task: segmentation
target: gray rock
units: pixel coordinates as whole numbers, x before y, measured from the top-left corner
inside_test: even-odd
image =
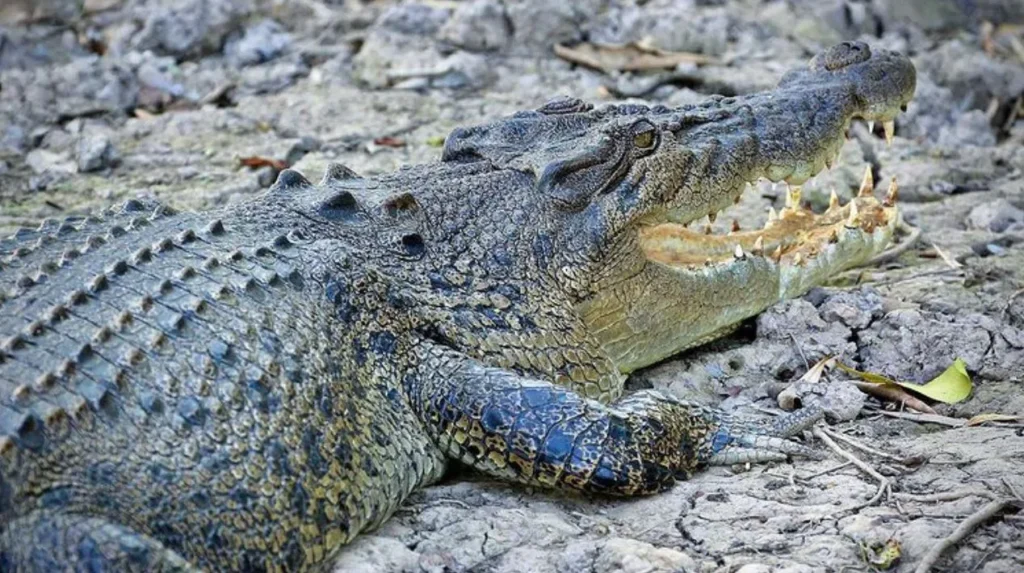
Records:
[[[308,75],[310,71],[309,67],[299,58],[288,58],[274,61],[265,65],[248,67],[242,70],[240,92],[246,94],[266,94],[279,92],[294,84],[298,79]]]
[[[469,88],[474,89],[484,87],[492,83],[498,78],[486,57],[482,55],[459,51],[446,58],[441,64],[441,68],[448,68],[448,72],[432,80],[431,87],[455,89]]]
[[[1024,4],[1017,0],[874,0],[873,5],[878,15],[888,23],[902,22],[910,23],[930,32],[958,30],[965,27],[972,28],[985,21],[996,23],[1024,23]]]
[[[394,6],[381,15],[377,23],[379,27],[403,34],[429,36],[435,35],[445,23],[451,14],[450,10],[414,2],[410,2]]]
[[[993,343],[993,335],[986,326],[992,320],[977,314],[968,314],[955,316],[913,309],[899,309],[890,312],[860,333],[859,347],[863,370],[882,374],[891,378],[920,383],[927,382],[942,372],[957,358],[963,359],[969,368],[976,371],[982,367],[989,349]]]
[[[440,39],[454,46],[470,51],[497,51],[505,47],[511,39],[511,31],[508,18],[502,5],[495,0],[473,0],[459,5],[439,32]]]
[[[108,59],[92,56],[73,60],[69,64],[53,67],[19,70],[0,71],[0,83],[3,87],[3,95],[0,99],[0,123],[19,125],[28,130],[33,129],[41,124],[51,124],[63,119],[102,114],[123,115],[125,111],[135,106],[139,91],[139,84],[131,70],[126,66]]]
[[[49,21],[61,23],[69,23],[75,21],[81,14],[81,3],[75,0],[5,0],[0,5],[0,24],[23,24],[42,21]]]
[[[838,322],[852,329],[857,330],[865,328],[875,320],[883,315],[883,300],[878,291],[870,287],[865,287],[853,290],[840,290],[833,293],[823,292],[824,298],[818,309],[820,315],[826,322]],[[808,293],[808,298],[815,296],[815,292]],[[825,289],[814,289],[818,291],[825,291]]]
[[[937,84],[948,87],[952,92],[954,108],[986,110],[993,98],[1003,101],[1015,99],[1024,91],[1024,66],[995,59],[987,55],[977,46],[967,44],[958,39],[943,44],[937,49],[918,58],[916,62],[920,74],[928,74]]]
[[[1004,199],[1000,198],[977,206],[972,209],[966,218],[966,223],[969,228],[990,231],[1001,234],[1014,224],[1024,222],[1024,211]]]
[[[584,21],[583,28],[589,40],[596,43],[619,44],[643,42],[668,51],[684,51],[718,55],[724,53],[727,46],[729,29],[733,22],[726,10],[719,8],[680,10],[678,6],[655,6],[615,5],[606,10],[600,11],[595,17]]]
[[[18,154],[22,154],[26,151],[29,141],[24,128],[17,125],[7,125],[0,134],[0,152],[6,152]]]
[[[26,157],[26,163],[35,174],[40,175],[50,172],[57,172],[69,174],[76,172],[75,164],[65,155],[42,149],[36,149],[28,153]]]
[[[225,40],[230,34],[239,30],[245,17],[253,11],[252,0],[162,0],[149,9],[141,30],[131,35],[128,41],[130,48],[137,50],[152,50],[160,54],[173,56],[179,59],[192,59],[221,51]]]
[[[507,5],[507,12],[515,33],[513,49],[518,52],[538,54],[550,54],[553,45],[559,43],[564,44],[578,42],[583,36],[581,25],[585,20],[580,13],[574,2],[552,2],[548,0],[525,0]]]
[[[77,159],[78,171],[83,173],[99,171],[112,166],[118,161],[119,155],[107,135],[103,134],[86,134],[80,138],[77,149]]]
[[[897,135],[904,138],[921,140],[925,143],[953,149],[966,145],[984,147],[996,145],[996,136],[984,111],[973,109],[966,109],[961,105],[956,105],[951,88],[937,85],[927,73],[919,73],[914,100],[909,104],[907,112],[897,115]]]
[[[291,35],[276,21],[267,19],[247,28],[243,34],[235,36],[229,39],[225,46],[224,53],[236,66],[245,66],[263,63],[275,59],[287,50],[291,43]]]
[[[856,419],[863,407],[866,396],[854,385],[843,380],[828,382],[823,380],[816,382],[796,382],[788,386],[778,397],[779,404],[783,409],[790,410],[795,408],[798,399],[803,408],[812,405],[822,408],[830,422],[834,423]]]

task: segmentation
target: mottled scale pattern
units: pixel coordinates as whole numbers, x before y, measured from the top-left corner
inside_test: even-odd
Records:
[[[651,345],[714,318],[691,312],[694,294],[641,251],[637,230],[676,208],[701,213],[733,200],[732,191],[767,168],[795,170],[794,157],[815,162],[830,150],[853,115],[899,108],[913,91],[913,66],[889,51],[865,58],[860,43],[843,43],[786,78],[777,94],[713,100],[705,106],[677,109],[628,105],[598,108],[566,98],[487,126],[456,130],[448,138],[440,161],[368,179],[333,164],[317,186],[288,168],[267,192],[209,213],[182,213],[138,199],[91,217],[46,222],[0,242],[0,571],[81,570],[177,571],[208,570],[293,571],[324,569],[348,541],[386,520],[412,491],[440,479],[451,459],[504,479],[530,485],[613,495],[655,494],[707,463],[766,461],[819,454],[784,438],[818,419],[807,413],[765,427],[738,423],[720,412],[649,391],[622,397],[624,370],[580,305],[602,295],[631,312],[608,314]],[[651,292],[677,292],[680,304],[650,299]],[[645,309],[662,309],[656,332]],[[727,282],[729,296],[754,292]],[[762,309],[776,299],[757,299]]]

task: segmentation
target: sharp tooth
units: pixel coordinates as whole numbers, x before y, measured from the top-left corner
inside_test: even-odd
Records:
[[[753,245],[752,252],[753,254],[758,256],[763,255],[764,251],[764,241],[763,236],[758,236]]]
[[[705,225],[704,230],[704,234],[709,235],[713,234],[712,233],[712,227],[710,223],[706,224]]]
[[[886,207],[892,207],[896,203],[898,195],[898,187],[895,175],[891,179],[883,204]]]
[[[832,212],[836,211],[839,207],[839,198],[834,188],[833,188],[830,195],[828,211]]]
[[[895,130],[894,120],[890,120],[883,122],[883,127],[886,141],[888,145],[891,145],[894,135],[894,128]]]
[[[873,121],[868,121],[867,126],[870,134],[874,132],[874,128],[875,122]]]
[[[859,227],[860,223],[859,211],[856,199],[855,199],[850,202],[850,212],[845,225],[852,227]]]
[[[715,221],[717,217],[717,213],[708,213],[708,220],[709,224],[713,224]]]
[[[781,260],[782,254],[782,250],[781,245],[778,245],[771,255],[775,262],[780,262]]]
[[[873,177],[870,164],[865,169],[865,173],[860,187],[858,195],[862,197],[867,197],[872,196],[874,187]]]
[[[793,186],[791,187],[787,186],[788,188],[786,200],[786,208],[792,209],[794,210],[799,209],[801,200],[802,190],[801,186]]]
[[[829,241],[831,243],[836,243],[839,241],[839,237],[837,229],[833,229],[830,234]]]
[[[745,254],[741,246],[742,245],[737,244],[734,251],[734,257],[737,259],[743,259],[745,258]]]
[[[768,212],[768,223],[776,222],[779,218],[778,214],[774,208],[770,206]]]
[[[733,219],[731,226],[731,231],[734,232],[739,232],[741,229],[740,225],[737,219]]]
[[[802,253],[799,253],[799,252],[794,255],[793,260],[793,264],[795,265],[799,265],[803,262],[803,258]]]

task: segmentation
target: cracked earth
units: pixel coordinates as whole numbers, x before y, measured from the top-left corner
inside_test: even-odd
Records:
[[[827,407],[832,431],[888,455],[869,453],[838,440],[890,483],[880,498],[878,480],[832,451],[824,461],[709,469],[660,496],[630,500],[569,497],[494,482],[468,471],[455,471],[440,484],[418,493],[383,527],[356,540],[336,564],[337,571],[636,571],[737,572],[872,571],[872,552],[895,540],[901,554],[890,570],[912,572],[935,544],[986,503],[1024,493],[1024,433],[1014,423],[948,426],[983,413],[1024,413],[1024,33],[1024,8],[1014,1],[756,1],[492,0],[411,2],[312,0],[6,0],[0,11],[0,232],[141,196],[153,196],[185,210],[221,205],[261,192],[287,164],[316,179],[330,161],[367,175],[436,159],[447,131],[537,106],[556,95],[573,95],[598,103],[630,97],[671,106],[694,102],[712,93],[739,94],[770,88],[788,68],[801,65],[819,48],[854,38],[911,55],[918,70],[917,97],[897,120],[893,144],[887,146],[882,126],[853,125],[839,164],[803,186],[804,199],[820,211],[834,188],[844,202],[856,193],[865,169],[870,167],[880,197],[888,180],[898,178],[904,221],[921,232],[918,240],[885,261],[845,273],[801,298],[779,304],[724,339],[633,374],[630,389],[653,388],[757,418],[779,410],[779,392],[790,387],[803,402],[818,401]],[[926,382],[961,357],[974,381],[972,396],[961,404],[934,406],[947,424],[906,419],[888,403],[863,394],[836,372],[815,384],[794,384],[811,365],[831,354],[855,368],[911,382]],[[1024,518],[1008,510],[978,527],[938,559],[937,570],[994,573],[1024,571]],[[598,71],[559,59],[552,45],[639,43],[674,53],[699,53],[700,61],[647,72]],[[764,182],[715,221],[715,232],[763,226],[770,208],[784,206],[786,190]]]

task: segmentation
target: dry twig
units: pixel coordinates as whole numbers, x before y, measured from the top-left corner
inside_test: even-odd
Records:
[[[840,440],[853,447],[881,458],[889,459],[901,464],[905,463],[906,459],[895,455],[887,453],[867,445],[851,437],[824,427],[821,430],[833,438]]]
[[[965,539],[978,527],[985,522],[994,517],[1008,507],[1015,503],[1010,500],[993,500],[964,520],[951,534],[934,545],[925,556],[915,569],[915,573],[928,573],[935,565],[943,553]]]
[[[922,232],[920,228],[912,226],[904,222],[901,222],[898,229],[908,232],[908,236],[905,240],[875,256],[862,266],[868,267],[877,265],[894,260],[913,247],[917,243],[921,236]]]
[[[991,500],[997,498],[996,494],[987,490],[969,488],[929,494],[920,494],[894,493],[893,497],[899,500],[929,503],[948,501],[952,501],[972,496],[984,497]]]
[[[842,448],[830,437],[824,432],[820,426],[815,426],[812,431],[815,436],[823,442],[831,449],[879,482],[879,486],[875,495],[866,502],[847,509],[847,511],[857,511],[865,507],[873,505],[879,501],[885,493],[890,491],[891,487],[891,481],[865,462],[852,453],[847,451]]]

